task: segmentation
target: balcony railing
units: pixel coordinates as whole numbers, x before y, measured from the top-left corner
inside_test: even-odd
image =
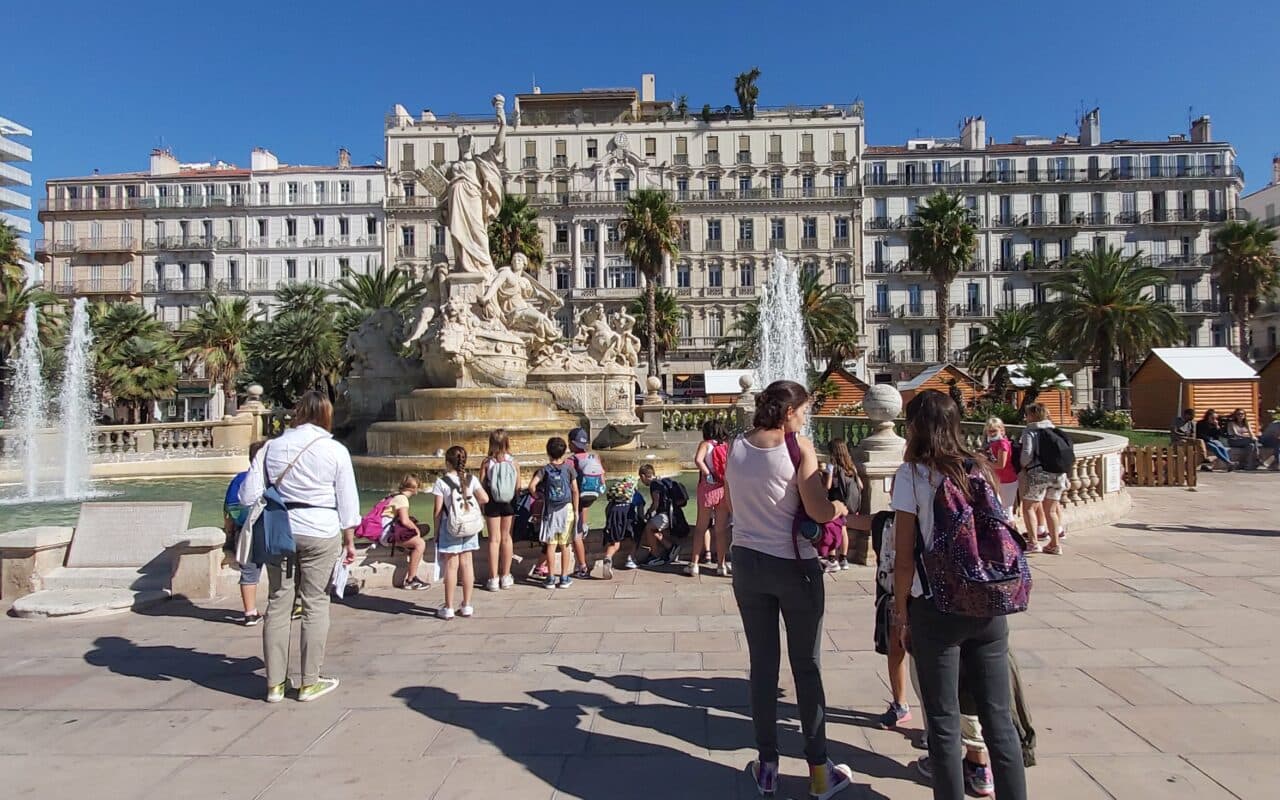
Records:
[[[866,314],[869,319],[887,320],[899,316],[895,307],[884,305],[878,305],[867,309]]]
[[[742,165],[750,165],[752,161],[751,151],[738,151],[736,158],[736,163]]]
[[[1053,168],[1030,170],[950,170],[936,173],[922,170],[904,170],[890,172],[869,168],[864,173],[865,184],[870,188],[911,185],[933,185],[948,186],[991,183],[1037,184],[1044,183],[1161,180],[1231,180],[1243,182],[1245,173],[1237,166],[1191,167],[1167,170],[1137,167],[1110,169],[1078,169],[1070,170]]]
[[[618,254],[623,252],[624,246],[622,240],[606,240],[604,243],[604,252],[607,254]]]
[[[563,255],[571,253],[571,243],[566,241],[567,242],[556,242],[552,243],[552,255]]]
[[[413,258],[417,256],[418,249],[415,244],[402,244],[397,246],[396,252],[398,257],[403,258]]]
[[[704,163],[710,165],[716,165],[720,164],[720,155],[718,151],[710,151],[705,154]]]
[[[522,167],[525,169],[537,169],[537,160],[536,156],[525,156],[522,160]]]
[[[710,202],[792,200],[825,200],[851,198],[856,195],[856,185],[843,187],[793,187],[782,189],[759,187],[748,189],[727,188],[708,190],[670,190],[666,192],[669,198],[681,204]],[[544,206],[607,205],[621,204],[634,195],[636,190],[615,190],[611,191],[583,191],[525,194],[531,204]],[[423,206],[434,206],[435,202],[433,198],[429,203],[422,203]],[[388,205],[392,207],[394,199],[388,199]],[[423,198],[409,198],[416,201]]]
[[[240,237],[188,236],[168,236],[154,239],[148,239],[143,244],[143,249],[149,251],[194,252],[238,248],[241,244]]]
[[[901,316],[905,318],[932,318],[937,316],[935,307],[931,304],[922,303],[918,304],[908,304],[902,306],[902,312]]]
[[[807,163],[815,162],[814,151],[810,150],[801,150],[799,153],[799,161]]]
[[[566,155],[557,155],[553,157],[553,168],[562,169],[568,167],[568,159]]]
[[[961,304],[954,304],[951,308],[951,317],[974,318],[986,317],[991,315],[987,305],[980,303],[965,303]]]
[[[868,217],[864,223],[864,227],[868,230],[888,230],[894,228],[893,220],[886,217]]]
[[[815,237],[801,237],[801,249],[817,249],[818,245],[818,239]]]
[[[770,250],[785,250],[787,247],[787,241],[785,237],[781,237],[777,238],[770,238],[768,246]]]
[[[386,198],[386,205],[389,209],[412,208],[433,208],[437,205],[437,201],[434,196],[426,195],[416,195],[410,197],[398,196]]]
[[[211,279],[205,278],[166,278],[144,282],[142,289],[144,294],[173,293],[201,293],[208,292],[214,288],[215,284]]]
[[[62,240],[40,239],[34,243],[34,251],[37,258],[42,258],[49,255],[66,255],[75,253],[78,245],[75,240]]]
[[[841,162],[846,161],[846,151],[842,149],[831,151],[831,160],[834,162]]]
[[[832,249],[848,249],[851,245],[851,239],[846,236],[844,237],[834,237],[832,240]]]
[[[779,164],[783,163],[783,153],[779,152],[769,152],[767,155],[767,162],[770,164]]]
[[[100,253],[111,252],[136,252],[139,248],[139,241],[133,237],[95,237],[80,239],[77,246],[78,251],[87,253],[92,252]]]
[[[173,196],[60,198],[47,198],[40,201],[39,208],[41,212],[64,212],[160,209],[214,209],[218,208],[353,205],[379,206],[382,201],[381,196],[367,195],[362,192],[340,193],[302,191],[294,194],[258,195],[254,194]]]
[[[1184,299],[1170,302],[1176,313],[1185,314],[1212,314],[1225,313],[1229,310],[1227,302],[1209,299],[1203,300],[1196,299],[1188,300]]]
[[[673,164],[683,166],[687,166],[689,162],[689,158],[687,153],[673,154]]]
[[[892,262],[883,261],[877,262],[872,261],[864,266],[864,273],[872,275],[883,275],[892,274],[896,271],[895,266]]]
[[[1216,223],[1231,220],[1247,220],[1251,217],[1245,209],[1176,209],[1150,210],[1143,212],[1140,217],[1140,224],[1175,224],[1198,223]]]
[[[131,295],[139,293],[139,285],[137,281],[131,278],[92,278],[77,281],[54,283],[53,288],[54,293],[60,296],[100,295],[104,294],[117,295]]]
[[[751,251],[755,249],[755,242],[754,238],[739,238],[736,243],[736,249],[739,251]]]
[[[937,352],[936,348],[930,347],[922,347],[898,351],[894,354],[892,359],[895,363],[910,364],[931,364],[937,362]]]
[[[704,241],[704,251],[718,252],[723,250],[723,239],[708,239]]]

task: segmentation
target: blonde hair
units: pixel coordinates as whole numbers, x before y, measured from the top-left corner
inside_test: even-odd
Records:
[[[402,478],[399,485],[399,490],[403,491],[411,488],[416,490],[421,488],[421,483],[417,476],[410,474],[405,474]]]
[[[986,420],[985,426],[986,430],[997,429],[1004,434],[1006,429],[1003,420],[998,417],[992,417]]]
[[[509,452],[509,436],[507,432],[504,428],[499,428],[492,431],[489,436],[488,455],[488,459],[497,460]]]

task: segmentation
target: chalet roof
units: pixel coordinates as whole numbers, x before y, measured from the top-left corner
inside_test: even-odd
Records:
[[[931,365],[930,366],[910,380],[896,385],[900,391],[912,391],[918,389],[933,378],[949,368],[959,373],[961,377],[971,382],[976,383],[975,379],[965,371],[949,363]]]
[[[1254,379],[1258,376],[1253,368],[1239,358],[1229,349],[1222,347],[1182,347],[1178,348],[1153,348],[1150,355],[1135,372],[1135,377],[1151,359],[1157,359],[1163,362],[1183,380],[1241,380]]]

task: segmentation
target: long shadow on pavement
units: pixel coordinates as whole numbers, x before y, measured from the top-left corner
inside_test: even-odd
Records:
[[[263,678],[254,672],[263,668],[263,661],[257,657],[234,657],[200,651],[195,649],[165,645],[139,645],[124,637],[110,636],[96,638],[94,648],[85,654],[84,659],[89,664],[105,668],[117,674],[153,681],[182,680],[242,698],[261,699],[264,689]]]
[[[1117,528],[1169,533],[1199,533],[1271,537],[1280,536],[1280,530],[1274,529],[1249,529],[1227,528],[1167,523],[1137,523],[1119,522],[1112,525]]]

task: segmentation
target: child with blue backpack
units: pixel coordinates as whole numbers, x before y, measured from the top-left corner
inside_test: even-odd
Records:
[[[580,579],[590,578],[590,571],[587,562],[585,541],[588,533],[587,511],[606,490],[605,470],[598,456],[589,450],[589,436],[585,429],[579,427],[571,430],[568,437],[569,444],[572,451],[569,460],[575,471],[579,498],[579,506],[576,518],[577,525],[573,545],[577,566],[573,576]]]
[[[573,580],[569,573],[572,547],[579,515],[579,493],[576,474],[573,466],[566,458],[568,447],[564,438],[552,437],[545,446],[549,462],[534,474],[530,482],[530,493],[541,496],[543,502],[540,535],[540,541],[544,545],[548,571],[544,586],[547,590],[571,588]],[[560,550],[559,577],[555,573],[555,553]]]
[[[1032,583],[1021,540],[1002,510],[988,462],[965,447],[958,406],[944,393],[928,390],[914,397],[906,408],[907,440],[903,463],[894,478],[891,506],[894,511],[894,577],[890,636],[897,637],[916,665],[927,726],[928,758],[935,800],[963,800],[966,782],[959,696],[961,662],[975,698],[994,776],[995,792],[1003,800],[1024,800],[1027,796],[1022,748],[1013,720],[1009,671],[1007,615],[1026,609]]]

